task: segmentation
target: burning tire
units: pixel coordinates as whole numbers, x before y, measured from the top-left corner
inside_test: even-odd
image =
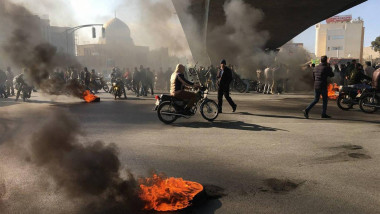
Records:
[[[347,111],[353,107],[353,102],[351,97],[347,94],[343,94],[339,95],[339,96],[337,100],[337,104],[339,108],[345,111]]]
[[[200,109],[201,114],[203,118],[209,121],[213,121],[217,118],[219,113],[218,111],[219,108],[216,102],[211,100],[207,100],[201,104]]]
[[[176,114],[176,110],[175,110],[174,106],[171,105],[171,102],[162,102],[158,108],[157,112],[159,120],[166,124],[170,124],[176,121],[178,117],[175,115],[173,114]]]
[[[372,113],[376,112],[378,108],[376,107],[380,105],[380,100],[378,96],[374,96],[371,94],[366,94],[368,95],[364,95],[360,100],[359,105],[361,110],[366,113]]]

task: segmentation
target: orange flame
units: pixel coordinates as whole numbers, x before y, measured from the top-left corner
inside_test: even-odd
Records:
[[[87,90],[83,92],[83,99],[88,103],[93,102],[97,99],[100,98],[94,95],[88,90]]]
[[[339,91],[339,86],[335,83],[333,84],[329,84],[328,87],[328,95],[329,99],[337,100],[335,99],[337,99],[339,95],[336,94],[337,91]]]
[[[181,178],[164,178],[156,174],[155,174],[150,178],[140,179],[140,192],[139,196],[142,200],[146,202],[144,208],[145,210],[168,211],[173,211],[183,209],[189,206],[194,197],[203,190],[203,186],[197,182],[186,181]]]

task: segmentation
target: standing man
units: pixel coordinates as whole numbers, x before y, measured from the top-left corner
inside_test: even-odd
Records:
[[[234,113],[236,110],[237,106],[233,101],[230,96],[229,89],[230,91],[230,84],[232,80],[232,73],[231,69],[226,66],[226,60],[223,59],[221,62],[220,71],[219,69],[218,76],[217,74],[219,88],[218,89],[218,99],[219,113],[222,113],[223,96],[224,94],[224,96],[231,106]]]
[[[135,67],[133,75],[133,87],[135,91],[137,97],[141,96],[140,95],[140,73],[137,68],[138,67]]]
[[[315,68],[313,72],[314,82],[315,97],[313,102],[303,111],[304,113],[305,118],[308,119],[310,110],[314,107],[314,105],[318,103],[321,95],[322,95],[323,101],[323,108],[321,118],[331,118],[330,116],[326,114],[328,101],[327,82],[327,78],[330,77],[334,77],[334,74],[331,67],[327,62],[327,56],[322,56],[321,59],[321,64],[316,67]]]

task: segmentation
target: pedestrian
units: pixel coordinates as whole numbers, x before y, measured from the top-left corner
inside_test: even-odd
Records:
[[[137,97],[141,96],[140,95],[140,73],[138,69],[136,68],[138,67],[135,67],[133,75],[133,87],[135,91]]]
[[[230,85],[232,81],[232,72],[230,68],[226,66],[226,60],[223,59],[221,62],[220,68],[217,76],[218,80],[218,86],[219,84],[218,91],[218,99],[219,113],[222,113],[223,96],[224,96],[231,106],[234,112],[236,111],[237,105],[235,104],[230,96]]]
[[[272,94],[273,80],[273,69],[268,66],[264,71],[265,82],[264,91],[263,93],[266,94]]]
[[[327,109],[328,100],[327,83],[327,78],[330,77],[334,77],[334,74],[331,67],[327,62],[327,56],[322,56],[321,59],[321,64],[315,67],[314,72],[313,70],[314,83],[315,97],[313,102],[303,111],[304,113],[305,118],[308,119],[310,110],[314,107],[314,105],[318,103],[321,95],[322,95],[323,101],[323,106],[322,111],[321,118],[332,118],[326,113]]]

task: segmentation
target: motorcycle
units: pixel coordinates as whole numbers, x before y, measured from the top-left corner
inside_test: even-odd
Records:
[[[4,85],[0,85],[0,98],[8,98],[8,95],[6,91],[6,86]]]
[[[233,79],[231,83],[231,89],[234,89],[240,93],[246,93],[248,90],[249,86],[240,78],[238,74],[234,72],[233,75]]]
[[[97,94],[97,91],[102,89],[107,93],[109,92],[109,88],[107,84],[104,80],[103,78],[96,78],[94,82],[90,84],[90,88],[91,90],[96,92]]]
[[[26,84],[20,84],[17,89],[18,91],[19,89],[20,93],[17,93],[16,100],[17,102],[17,99],[18,101],[20,94],[24,102],[31,97],[31,92],[32,94],[33,87],[31,87]]]
[[[362,96],[360,98],[359,105],[361,110],[366,113],[373,113],[380,109],[380,91],[375,89],[365,89],[363,92]]]
[[[362,93],[362,89],[360,89],[350,86],[343,86],[339,92],[339,95],[337,99],[337,106],[341,109],[345,111],[349,111],[348,110],[353,108],[354,105],[358,105]]]
[[[121,97],[123,93],[124,95],[124,99],[127,99],[126,92],[124,86],[124,84],[121,78],[117,78],[112,84],[112,92],[115,98],[115,100],[116,100],[118,96],[120,100]]]
[[[219,113],[219,108],[216,102],[212,100],[207,98],[208,91],[206,87],[201,87],[197,93],[198,100],[194,106],[190,111],[189,115],[180,113],[185,111],[186,102],[180,99],[167,95],[156,96],[156,104],[154,109],[157,113],[159,120],[166,124],[170,124],[174,122],[179,118],[183,118],[188,119],[196,114],[199,105],[200,112],[203,118],[209,121],[214,121],[218,117]]]

